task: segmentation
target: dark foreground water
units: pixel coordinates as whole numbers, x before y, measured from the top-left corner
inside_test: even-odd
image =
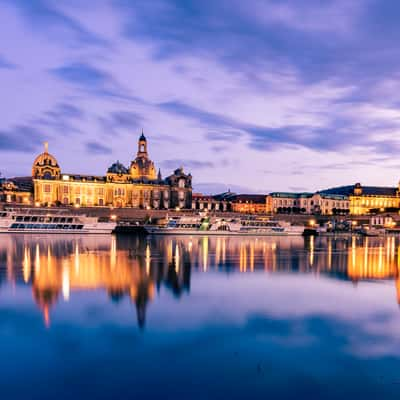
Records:
[[[257,238],[113,237],[95,237],[2,235],[0,239],[0,399],[7,399],[205,399],[330,398],[398,399],[400,395],[400,280],[399,275],[400,247],[397,239],[323,238]]]

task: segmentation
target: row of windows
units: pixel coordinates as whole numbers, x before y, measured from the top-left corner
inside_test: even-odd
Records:
[[[361,204],[367,206],[386,207],[397,207],[399,203],[393,200],[373,199],[370,200],[368,199],[357,200],[357,202],[359,205],[361,201]]]
[[[288,200],[284,199],[286,200],[274,200],[274,206],[299,206],[303,205],[305,208],[307,205],[307,201],[305,200],[304,199],[302,203],[300,200]],[[312,201],[311,199],[310,204],[311,206],[318,205],[329,207],[330,204],[332,207],[341,208],[347,208],[346,202],[342,202],[334,201],[331,203],[328,201],[321,201],[320,203]]]
[[[88,187],[84,188],[81,189],[79,186],[74,188],[74,193],[77,194],[82,194],[86,192],[87,195],[93,195],[93,188]],[[50,193],[51,191],[51,185],[46,183],[43,187],[44,194],[45,193]],[[71,188],[67,186],[63,186],[61,191],[65,194],[72,192],[72,188]],[[104,188],[97,188],[96,191],[97,195],[99,195],[103,196],[104,194]]]
[[[16,216],[15,220],[18,222],[43,222],[50,223],[48,222],[59,223],[72,223],[74,218],[70,217],[57,217],[37,216]]]
[[[71,224],[73,225],[51,224],[19,224],[15,223],[11,225],[11,229],[28,229],[26,230],[35,229],[39,229],[56,230],[54,229],[61,230],[81,230],[83,227],[83,225],[79,225]]]

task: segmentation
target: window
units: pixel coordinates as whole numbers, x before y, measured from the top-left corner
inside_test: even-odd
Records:
[[[63,200],[63,204],[67,205],[69,201],[67,197],[64,197]]]
[[[104,204],[104,200],[103,199],[99,199],[99,204],[98,202],[99,206],[103,206]]]
[[[78,196],[75,201],[76,204],[80,204],[80,199]]]
[[[180,179],[178,183],[179,188],[184,188],[185,186],[185,181],[184,179]]]
[[[104,188],[98,188],[98,194],[102,196],[103,194],[104,196]]]
[[[51,191],[51,185],[47,184],[45,184],[44,187],[44,192],[46,193],[50,193]]]
[[[63,193],[67,194],[69,191],[69,190],[68,186],[64,186],[63,189]]]

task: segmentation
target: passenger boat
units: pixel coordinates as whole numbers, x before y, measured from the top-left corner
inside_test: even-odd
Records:
[[[67,209],[58,209],[20,208],[10,209],[0,210],[0,233],[14,233],[57,234],[61,233],[76,234],[110,234],[116,227],[116,222],[100,222],[97,217],[89,217],[85,215],[75,215]]]
[[[257,236],[299,236],[303,234],[304,230],[304,226],[296,226],[284,221],[274,221],[269,219],[251,218],[236,218],[230,219],[195,216],[183,216],[177,217],[169,218],[165,226],[145,226],[147,233],[165,235],[165,234],[182,235],[224,235],[228,236],[232,235]]]

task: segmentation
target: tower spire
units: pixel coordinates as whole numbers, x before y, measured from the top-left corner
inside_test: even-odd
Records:
[[[44,144],[44,152],[47,153],[48,153],[48,141],[45,141]]]

